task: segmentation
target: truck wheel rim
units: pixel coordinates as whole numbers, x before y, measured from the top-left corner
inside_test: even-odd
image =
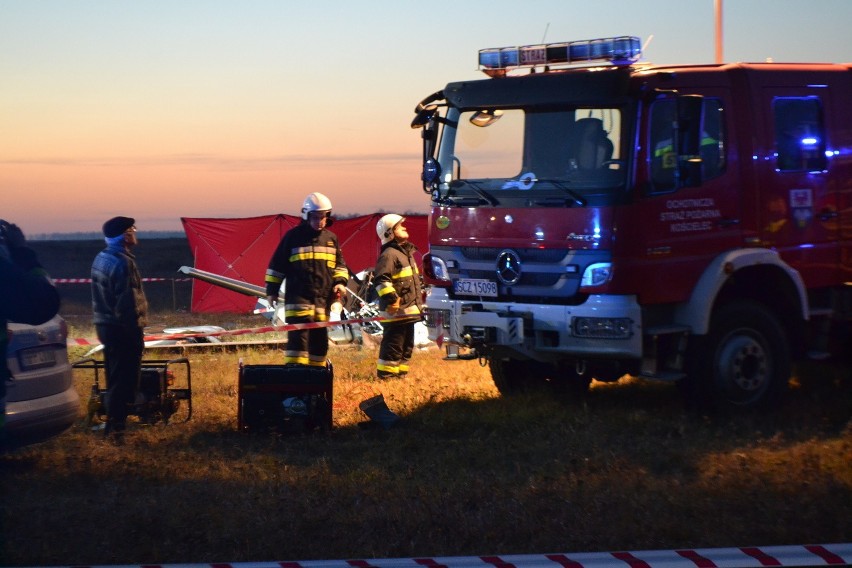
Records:
[[[763,391],[768,383],[770,372],[770,362],[764,347],[755,337],[740,334],[732,337],[723,346],[719,353],[718,366],[720,371],[719,375],[723,383],[724,389],[736,398],[750,398]]]

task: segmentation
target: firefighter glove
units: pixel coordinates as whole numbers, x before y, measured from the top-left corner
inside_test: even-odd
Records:
[[[390,315],[394,315],[395,314],[399,311],[400,307],[400,299],[398,296],[397,299],[392,303],[387,306],[386,310]]]
[[[333,293],[336,298],[338,299],[343,298],[347,291],[347,287],[342,284],[336,284],[333,289]]]

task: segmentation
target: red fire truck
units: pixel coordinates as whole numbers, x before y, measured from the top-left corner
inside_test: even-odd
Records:
[[[613,381],[627,375],[679,382],[691,402],[705,407],[750,408],[771,403],[785,391],[795,362],[803,358],[834,359],[852,352],[852,116],[852,64],[747,63],[655,66],[641,63],[641,44],[634,36],[482,50],[478,65],[488,78],[450,83],[418,104],[412,126],[423,132],[423,190],[431,195],[428,254],[424,256],[424,272],[432,290],[426,304],[431,337],[489,363],[494,382],[503,395],[546,382],[572,393],[584,393],[592,380]]]

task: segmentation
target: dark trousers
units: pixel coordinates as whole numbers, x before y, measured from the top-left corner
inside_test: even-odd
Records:
[[[294,363],[315,366],[325,366],[328,349],[328,328],[318,328],[317,329],[299,330],[289,331],[287,335],[287,344],[285,350],[285,363]],[[287,323],[307,323],[312,322],[313,318],[288,318]]]
[[[414,323],[384,324],[383,335],[379,351],[379,358],[377,369],[380,375],[405,375],[409,369],[408,365],[413,353],[414,343]]]
[[[128,405],[133,403],[140,378],[142,353],[144,349],[144,334],[141,328],[130,328],[114,325],[96,325],[98,338],[104,346],[104,358],[107,384],[106,405],[108,424],[116,431],[124,428],[128,411]]]

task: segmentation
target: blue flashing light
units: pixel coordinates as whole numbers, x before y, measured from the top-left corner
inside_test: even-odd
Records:
[[[641,56],[641,43],[638,37],[630,36],[621,36],[589,40],[525,46],[483,49],[479,51],[479,66],[487,75],[502,75],[510,69],[540,66],[562,66],[574,64],[605,63],[616,65],[626,65],[636,62]]]
[[[566,50],[567,61],[589,61],[592,57],[592,49],[590,41],[579,41],[571,43],[566,46]]]
[[[610,42],[606,40],[594,40],[589,43],[589,59],[594,60],[602,60],[606,61],[611,59],[610,55],[612,51]]]
[[[479,51],[479,65],[486,68],[501,68],[500,49],[485,49]]]
[[[515,47],[509,48],[504,48],[500,50],[500,63],[502,68],[511,67],[519,66],[520,62],[519,48]]]
[[[612,61],[616,64],[621,64],[634,62],[641,57],[641,43],[638,37],[616,37],[613,41]]]

